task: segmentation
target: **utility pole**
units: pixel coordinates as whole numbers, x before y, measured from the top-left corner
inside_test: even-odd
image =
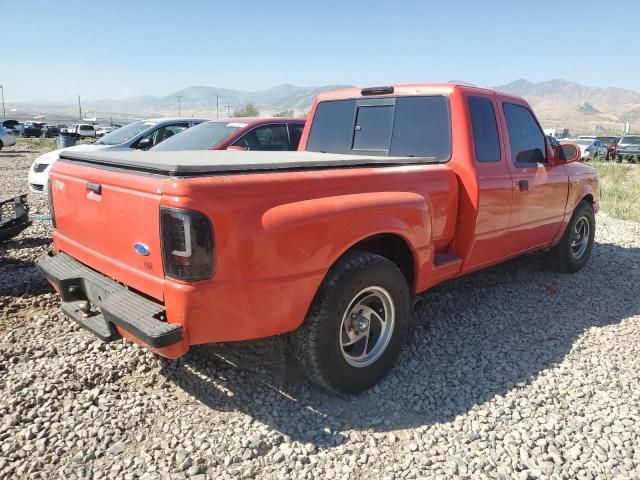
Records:
[[[219,119],[219,95],[220,94],[216,93],[216,119]]]
[[[78,99],[79,115],[79,119],[81,122],[82,118],[82,114],[81,101],[81,97],[82,96],[78,95]]]
[[[2,85],[0,85],[0,91],[2,95],[2,102],[3,118],[6,119],[6,115],[4,99],[4,90]]]
[[[177,98],[178,106],[178,117],[181,117],[181,101],[182,95],[178,95],[174,98]]]
[[[230,110],[232,106],[229,102],[228,100],[226,105],[227,111],[227,116],[230,117],[231,117],[231,110]]]

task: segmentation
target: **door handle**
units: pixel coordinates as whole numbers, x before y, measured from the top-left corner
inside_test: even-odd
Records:
[[[86,185],[87,190],[99,195],[101,194],[101,184],[93,182],[88,182]]]
[[[528,191],[529,189],[529,184],[528,180],[519,180],[518,183],[518,187],[520,191]]]

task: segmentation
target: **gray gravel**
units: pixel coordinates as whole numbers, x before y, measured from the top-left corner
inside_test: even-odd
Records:
[[[439,286],[426,296],[411,340],[393,371],[374,390],[355,397],[335,397],[308,384],[286,356],[283,339],[199,347],[178,362],[165,361],[128,342],[102,344],[61,316],[57,299],[31,262],[49,247],[49,226],[39,221],[15,240],[0,247],[0,478],[172,478],[362,479],[369,478],[543,478],[640,478],[640,224],[616,220],[600,214],[593,260],[583,272],[570,276],[557,274],[542,265],[540,255],[533,255]],[[25,191],[27,170],[35,155],[15,148],[0,151],[0,197]],[[29,198],[38,210],[46,208],[42,197]]]

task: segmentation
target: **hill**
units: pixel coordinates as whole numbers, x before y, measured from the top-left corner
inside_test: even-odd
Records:
[[[557,79],[535,83],[520,79],[507,84],[494,87],[498,90],[524,97],[532,106],[543,124],[550,127],[560,126],[569,128],[575,133],[587,133],[600,132],[621,133],[625,121],[640,122],[640,92],[612,87],[605,88],[591,87],[565,80]]]
[[[293,109],[296,115],[302,115],[308,111],[315,97],[323,91],[346,87],[346,85],[332,85],[303,87],[290,84],[283,84],[263,90],[250,91],[204,86],[192,86],[164,96],[143,95],[117,100],[108,99],[83,101],[84,110],[104,119],[110,116],[128,121],[135,118],[146,118],[152,116],[176,116],[179,96],[182,116],[202,116],[206,118],[215,118],[216,94],[219,94],[219,106],[220,118],[249,102],[256,104],[263,116]],[[639,130],[634,124],[640,124],[640,92],[618,88],[598,88],[558,79],[536,83],[521,79],[493,88],[523,97],[530,102],[544,127],[559,127],[571,129],[572,134],[604,132],[615,134],[621,133],[625,121],[632,122],[632,129]],[[35,101],[29,104],[18,105],[24,119],[44,113],[66,114],[73,119],[78,106],[74,101],[64,105],[56,102]]]
[[[168,113],[177,111],[178,97],[183,112],[210,112],[215,111],[217,94],[219,99],[219,106],[221,114],[249,103],[255,103],[263,114],[269,114],[285,110],[294,109],[299,113],[309,109],[313,100],[319,92],[343,87],[339,85],[330,85],[318,87],[302,87],[289,84],[283,84],[268,89],[256,91],[247,91],[205,86],[192,86],[165,96],[158,97],[152,96],[139,96],[118,100],[111,100],[105,99],[85,102],[85,107],[89,110],[146,113]]]

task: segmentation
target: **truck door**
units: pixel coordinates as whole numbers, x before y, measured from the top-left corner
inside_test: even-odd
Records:
[[[513,192],[513,198],[509,229],[509,247],[513,253],[538,247],[543,247],[551,242],[563,219],[568,192],[568,177],[564,165],[553,165],[550,159],[551,155],[543,132],[533,114],[527,106],[506,100],[501,102],[504,119],[503,129],[507,131],[505,136],[508,140],[509,159],[507,163],[511,172]]]
[[[509,232],[509,223],[512,205],[512,179],[507,163],[508,152],[505,143],[500,141],[499,129],[496,112],[497,107],[493,95],[474,94],[467,97],[467,102],[471,123],[478,190],[478,202],[474,242],[466,267],[470,269],[476,269],[508,255],[505,249]]]

